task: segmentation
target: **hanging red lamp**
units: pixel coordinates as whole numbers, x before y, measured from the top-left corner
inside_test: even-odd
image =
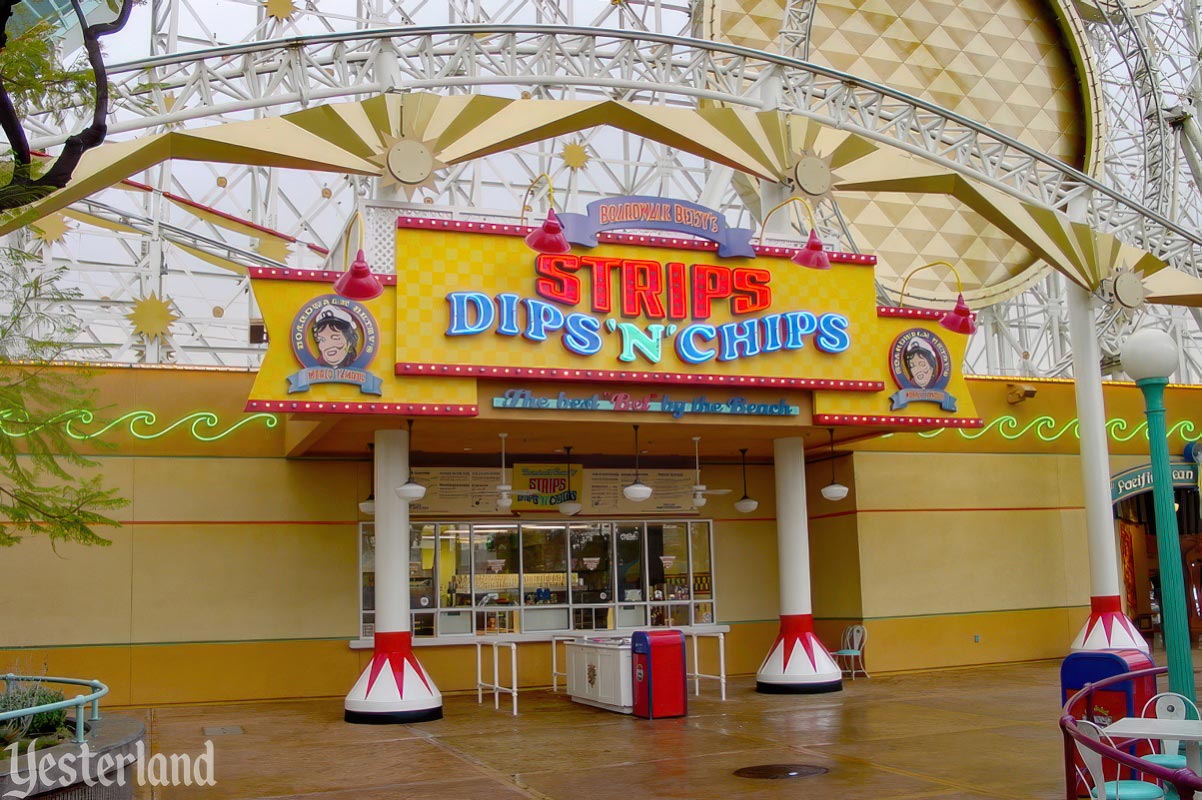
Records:
[[[946,329],[953,332],[967,335],[974,333],[977,327],[974,320],[974,316],[961,293],[957,298],[954,308],[948,312],[939,320],[939,324]]]
[[[361,248],[350,266],[336,281],[334,285],[334,291],[339,295],[348,299],[363,301],[374,299],[383,293],[383,286],[379,279],[373,274],[366,260],[364,252]]]
[[[571,246],[564,232],[563,226],[554,210],[554,190],[551,178],[545,173],[541,173],[531,182],[522,199],[522,211],[520,224],[525,226],[525,215],[536,186],[542,181],[546,181],[548,209],[547,217],[541,225],[530,232],[525,238],[526,245],[537,252],[552,254],[568,253]]]
[[[563,231],[563,227],[553,208],[549,208],[547,216],[544,222],[525,237],[526,244],[536,252],[553,254],[566,253],[570,251],[570,245]]]
[[[827,270],[831,269],[831,263],[822,243],[815,230],[811,228],[806,246],[794,254],[790,260],[800,266],[812,269]]]

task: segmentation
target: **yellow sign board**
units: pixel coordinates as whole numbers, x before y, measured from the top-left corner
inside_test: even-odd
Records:
[[[491,409],[530,408],[544,398],[524,388],[521,398],[505,387],[544,383],[598,388],[600,392],[547,391],[558,412],[616,414],[654,410],[616,401],[623,395],[652,398],[677,416],[688,414],[794,417],[819,424],[972,426],[978,423],[960,371],[967,337],[940,329],[933,312],[876,308],[871,257],[831,253],[832,270],[808,270],[788,260],[789,250],[760,247],[756,258],[719,258],[711,247],[697,242],[611,235],[595,247],[544,255],[528,248],[516,227],[402,217],[396,228],[396,276],[384,276],[384,293],[365,302],[339,297],[331,286],[338,273],[252,269],[253,284],[272,342],[247,407],[256,411],[477,416],[482,402]],[[721,404],[705,394],[707,386],[725,392]],[[768,390],[783,395],[750,401],[747,396]],[[638,392],[635,385],[671,388]]]

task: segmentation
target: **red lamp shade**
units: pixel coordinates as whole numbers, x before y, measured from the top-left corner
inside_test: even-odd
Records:
[[[334,289],[337,294],[348,299],[364,301],[378,297],[383,291],[383,286],[379,280],[372,272],[365,258],[364,252],[360,249],[350,268],[341,275],[334,284]]]
[[[796,253],[790,260],[803,267],[813,269],[826,270],[831,268],[831,264],[822,244],[815,230],[811,229],[808,240],[804,248]]]
[[[939,320],[939,324],[946,329],[955,333],[972,334],[977,328],[970,309],[961,292],[957,298],[954,308],[946,314]]]
[[[563,228],[553,208],[548,210],[548,215],[542,225],[535,229],[525,237],[525,241],[529,247],[538,252],[545,253],[566,253],[570,251],[570,245],[563,232]]]

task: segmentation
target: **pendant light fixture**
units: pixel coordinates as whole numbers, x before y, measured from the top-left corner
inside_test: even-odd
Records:
[[[946,261],[933,261],[911,270],[904,278],[899,296],[899,306],[904,308],[905,294],[906,288],[911,278],[920,271],[938,266],[945,266],[951,271],[957,282],[958,294],[955,305],[940,318],[939,325],[952,332],[969,335],[976,331],[975,315],[964,299],[962,282],[957,269],[950,263]]]
[[[507,433],[500,433],[499,435],[501,442],[501,460],[499,481],[496,487],[497,496],[496,503],[497,508],[503,510],[508,510],[513,505],[512,485],[508,482],[506,472],[506,449]]]
[[[824,498],[829,501],[836,502],[843,500],[848,495],[849,491],[848,487],[836,482],[835,476],[833,428],[828,428],[830,442],[831,482],[821,489],[821,493]]]
[[[758,501],[748,496],[747,489],[746,456],[748,448],[740,448],[742,464],[743,492],[743,496],[734,504],[737,511],[746,514],[755,511],[758,507]]]
[[[338,295],[352,300],[365,301],[376,298],[384,292],[382,282],[373,273],[365,257],[364,248],[363,220],[361,213],[355,211],[344,232],[344,271],[335,282],[333,288]],[[345,262],[345,256],[350,255],[349,241],[350,225],[358,221],[358,250],[355,258],[348,269]]]
[[[413,435],[412,437],[413,420],[409,418],[408,422],[410,458],[409,461],[409,474],[405,484],[395,488],[395,493],[398,498],[407,502],[414,502],[422,500],[426,493],[426,487],[413,481],[411,460]]]
[[[547,217],[541,225],[533,229],[525,238],[526,244],[532,249],[540,253],[558,254],[570,252],[571,246],[564,232],[563,226],[554,209],[554,192],[551,178],[545,172],[536,177],[527,189],[522,201],[522,208],[520,224],[525,226],[525,213],[528,208],[527,204],[539,182],[545,180],[547,187],[548,210]]]
[[[639,437],[639,425],[633,425],[635,440],[635,475],[632,483],[623,487],[623,494],[626,499],[632,502],[641,502],[650,498],[653,492],[651,487],[641,482],[639,466],[640,460]]]
[[[579,513],[582,509],[582,504],[574,500],[569,500],[558,504],[558,509],[561,514],[573,516]],[[565,446],[564,449],[566,453],[567,461],[567,472],[566,491],[570,497],[574,496],[571,492],[571,474],[572,470],[571,453],[571,446]]]

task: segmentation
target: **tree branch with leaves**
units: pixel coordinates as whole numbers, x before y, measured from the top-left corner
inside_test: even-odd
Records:
[[[16,8],[24,0],[0,0],[0,124],[12,151],[12,170],[7,184],[0,186],[0,210],[18,209],[67,186],[85,152],[101,144],[106,136],[110,101],[108,78],[100,42],[101,38],[121,30],[128,21],[135,0],[110,0],[110,7],[117,15],[111,22],[90,23],[79,0],[70,0],[82,37],[85,61],[69,69],[60,66],[50,23],[43,20],[9,39],[8,29]],[[93,98],[91,123],[66,139],[60,154],[37,176],[22,118],[32,109],[42,111],[89,93]]]
[[[0,547],[18,543],[25,534],[46,535],[53,543],[109,544],[94,528],[119,524],[105,514],[128,504],[112,489],[103,487],[101,477],[83,475],[97,463],[81,455],[66,423],[74,418],[92,419],[93,393],[81,369],[56,365],[73,347],[82,327],[72,308],[80,293],[58,286],[65,269],[47,272],[32,268],[30,255],[17,250],[1,250],[0,255]]]

